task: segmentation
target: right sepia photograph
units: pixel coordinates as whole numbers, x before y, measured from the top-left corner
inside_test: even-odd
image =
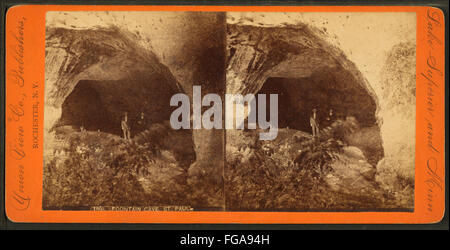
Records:
[[[226,94],[258,97],[251,106],[249,98],[234,107],[243,109],[243,126],[236,120],[235,129],[227,129],[225,135],[225,160],[224,179],[225,209],[232,211],[414,211],[415,159],[416,85],[416,14],[399,12],[353,13],[338,12],[326,13],[226,12]],[[260,135],[263,129],[254,129],[254,121],[275,120],[277,132],[272,140],[261,140]],[[278,94],[277,113],[270,112],[271,103],[265,106],[260,104],[264,97],[269,99],[269,94]],[[259,117],[265,108],[267,117]]]

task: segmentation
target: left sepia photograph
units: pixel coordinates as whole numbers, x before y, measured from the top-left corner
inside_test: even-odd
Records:
[[[194,129],[183,129],[175,130],[170,127],[170,117],[176,107],[167,108],[173,96],[181,92],[193,100],[193,85],[200,85],[202,94],[213,93],[223,95],[225,87],[224,61],[225,57],[225,14],[221,12],[106,12],[47,12],[46,20],[44,136],[44,169],[42,206],[44,210],[100,210],[175,211],[215,211],[224,209],[223,170],[224,130]]]

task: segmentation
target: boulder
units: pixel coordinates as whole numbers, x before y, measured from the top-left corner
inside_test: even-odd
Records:
[[[336,160],[331,164],[332,170],[324,179],[333,191],[351,194],[370,193],[377,190],[375,180],[376,169],[366,161],[360,149],[353,147],[345,147],[343,153],[338,160]]]

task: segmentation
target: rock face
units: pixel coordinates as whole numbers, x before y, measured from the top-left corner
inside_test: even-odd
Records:
[[[347,139],[352,145],[357,146],[366,153],[375,153],[363,164],[355,163],[339,178],[335,179],[347,185],[344,177],[347,171],[352,177],[352,170],[358,176],[365,176],[361,172],[366,172],[384,188],[405,197],[413,197],[412,193],[404,194],[403,191],[414,185],[415,83],[415,46],[413,42],[406,42],[395,45],[387,55],[385,65],[381,70],[380,82],[376,81],[369,83],[358,69],[344,54],[338,47],[328,43],[324,37],[326,33],[307,24],[266,26],[247,19],[246,23],[229,24],[227,40],[228,51],[227,70],[227,92],[244,94],[277,91],[285,98],[279,102],[287,108],[280,108],[280,112],[286,111],[286,115],[280,114],[280,125],[306,131],[310,130],[308,122],[309,114],[301,115],[316,106],[326,110],[331,107],[347,115],[355,117],[362,128]],[[412,199],[399,202],[401,207],[413,208]],[[288,86],[304,86],[300,94]],[[314,103],[309,106],[301,103],[309,99]],[[324,100],[329,100],[333,104],[322,106]],[[372,183],[365,181],[368,187],[372,187]],[[339,165],[335,165],[336,169],[340,170]],[[372,167],[376,165],[376,173]]]
[[[136,43],[137,37],[132,34],[113,27],[108,29],[100,29],[72,30],[63,28],[47,29],[46,34],[46,104],[56,108],[61,106],[63,102],[80,80],[115,81],[122,81],[126,82],[141,81],[155,80],[164,81],[167,88],[172,92],[181,91],[175,79],[172,75],[167,67],[160,63],[154,54],[147,50],[141,47]]]
[[[416,82],[415,61],[416,55],[414,43],[400,43],[393,47],[388,54],[385,63],[381,76],[383,93],[380,98],[383,102],[382,103],[380,114],[383,118],[381,129],[381,133],[383,137],[383,145],[386,153],[385,158],[380,161],[377,166],[377,174],[376,179],[384,188],[394,193],[406,207],[414,207],[413,193],[415,169],[415,122],[416,104],[415,91],[416,93]]]
[[[289,26],[281,27],[262,27],[245,25],[227,24],[227,50],[228,54],[227,67],[227,92],[244,94],[257,92],[269,77],[300,78],[308,77],[315,73],[319,72],[325,68],[330,68],[337,72],[346,71],[351,74],[355,82],[363,88],[376,101],[376,97],[372,89],[353,63],[349,61],[339,49],[328,44],[321,37],[321,31],[312,28],[306,25],[298,25],[294,27]]]
[[[325,177],[325,180],[332,190],[339,192],[356,195],[356,192],[359,192],[369,194],[373,194],[376,189],[374,180],[376,171],[374,167],[367,163],[367,161],[363,154],[358,148],[350,146],[344,148],[344,152],[339,159],[332,164],[333,171]]]

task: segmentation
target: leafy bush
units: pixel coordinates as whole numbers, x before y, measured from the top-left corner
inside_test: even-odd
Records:
[[[69,145],[63,149],[65,156],[56,157],[45,162],[44,173],[44,189],[43,202],[44,208],[60,208],[64,207],[73,208],[81,208],[91,206],[124,205],[134,205],[146,203],[147,199],[145,194],[141,186],[134,177],[130,168],[113,167],[117,159],[114,155],[108,154],[109,149],[115,148],[122,144],[119,140],[110,139],[104,145],[100,146],[98,140],[101,135],[97,136],[87,132],[89,134],[81,133],[74,133],[70,135]]]
[[[323,177],[331,171],[330,163],[337,158],[344,144],[334,139],[318,140],[302,137],[294,140],[286,140],[280,145],[269,145],[276,142],[271,142],[253,147],[245,146],[238,152],[228,152],[227,157],[227,164],[225,174],[225,185],[226,205],[227,209],[234,210],[307,210],[322,209],[329,206],[329,197],[322,195],[328,191]],[[301,148],[299,153],[295,155],[295,147]]]
[[[43,208],[84,208],[92,206],[120,206],[177,205],[189,205],[189,199],[185,196],[189,191],[185,178],[185,170],[176,162],[182,160],[188,164],[195,159],[195,152],[188,146],[193,143],[187,141],[192,138],[188,135],[172,132],[163,124],[156,124],[130,141],[108,134],[88,131],[67,133],[56,135],[56,138],[63,142],[60,146],[60,155],[45,158]],[[174,152],[167,152],[171,145],[178,143],[184,145],[183,150],[175,147]],[[173,160],[168,160],[164,158],[174,155]],[[166,156],[162,155],[166,151]]]
[[[364,180],[370,184],[366,189],[356,192],[345,192],[352,189],[339,190],[332,189],[327,182],[329,176],[333,178],[343,178],[336,175],[334,167],[338,164],[342,166],[347,164],[343,149],[350,143],[349,139],[361,130],[355,118],[349,117],[344,120],[338,120],[328,127],[322,130],[318,138],[314,138],[309,134],[294,130],[280,130],[278,140],[266,142],[257,141],[252,144],[247,144],[248,140],[243,141],[233,140],[232,145],[228,145],[226,161],[225,182],[226,208],[232,210],[295,211],[328,210],[375,209],[406,208],[396,203],[392,203],[392,195],[399,197],[408,192],[409,185],[407,181],[400,181],[405,188],[404,192],[393,194],[385,193],[373,179]],[[359,164],[360,158],[352,160],[355,164]],[[353,164],[353,174],[357,170]],[[362,178],[369,178],[361,174]],[[366,131],[365,135],[371,135]],[[239,135],[245,138],[246,135]]]
[[[346,120],[339,119],[335,121],[329,126],[321,130],[319,139],[323,141],[323,140],[327,140],[331,138],[345,142],[347,142],[347,136],[350,135],[359,129],[359,125],[356,119],[355,118],[350,116],[345,119]]]
[[[340,141],[333,139],[329,139],[325,141],[317,141],[313,140],[304,145],[304,149],[298,154],[294,161],[297,167],[299,167],[303,169],[312,170],[322,174],[328,172],[332,170],[330,164],[333,160],[337,160],[340,152],[341,153],[344,144]]]

